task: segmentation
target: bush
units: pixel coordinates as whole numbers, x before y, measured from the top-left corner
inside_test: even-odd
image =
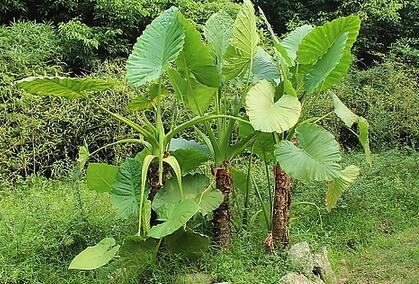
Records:
[[[67,1],[57,0],[42,1],[38,0],[7,0],[7,7],[0,7],[0,24],[8,24],[12,19],[35,20],[41,22],[50,21],[58,27],[63,53],[63,59],[71,71],[78,74],[84,72],[94,70],[95,64],[101,60],[121,56],[126,57],[137,38],[148,24],[163,11],[172,6],[176,6],[189,18],[202,25],[209,17],[213,13],[223,9],[232,14],[236,14],[239,5],[230,0],[99,0],[95,1],[91,0],[82,1],[78,0],[71,0]],[[31,11],[38,11],[32,14]]]
[[[91,148],[95,149],[116,139],[128,135],[126,128],[107,115],[102,114],[98,110],[82,101],[67,101],[56,98],[31,96],[27,94],[23,94],[22,90],[14,86],[13,82],[24,77],[40,75],[64,75],[60,57],[61,51],[58,38],[50,24],[37,24],[30,22],[18,22],[8,27],[0,27],[0,174],[2,182],[33,173],[37,173],[56,177],[68,172],[77,154],[79,146],[86,142]],[[116,88],[97,99],[101,101],[115,112],[125,113],[129,95],[133,92],[125,84],[121,82]],[[120,62],[104,64],[95,76],[113,78],[123,82],[124,71]],[[96,159],[111,161],[118,160],[119,154],[130,149],[115,147],[99,154]]]
[[[326,21],[332,20],[338,17],[353,14],[358,14],[362,20],[361,30],[357,41],[355,44],[355,53],[360,60],[359,65],[363,67],[369,66],[375,61],[382,61],[384,54],[388,52],[391,45],[401,38],[413,39],[417,39],[419,8],[419,1],[389,0],[323,0],[315,1],[299,0],[295,1],[281,0],[274,1],[266,0],[256,0],[256,4],[260,5],[265,12],[269,20],[273,24],[275,31],[279,34],[283,34],[304,23],[317,24],[322,24]]]
[[[417,80],[419,74],[419,70],[396,62],[390,58],[385,62],[367,70],[354,70],[339,84],[332,90],[353,112],[364,117],[369,121],[370,127],[370,142],[372,147],[379,150],[389,148],[404,146],[417,147],[419,135],[419,127],[418,123],[419,115],[419,99],[418,95],[419,88],[419,84]],[[330,118],[323,122],[327,128],[332,130],[338,137],[341,142],[348,147],[353,147],[357,144],[355,136],[347,130],[341,122],[335,118]],[[315,105],[313,108],[317,114],[326,113],[332,110],[332,106],[326,94],[318,98],[311,98],[309,102]]]

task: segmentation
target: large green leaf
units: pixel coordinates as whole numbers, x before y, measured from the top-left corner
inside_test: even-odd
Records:
[[[281,42],[280,44],[283,46],[287,53],[289,58],[294,62],[296,60],[297,54],[297,50],[298,50],[301,43],[304,38],[313,28],[311,25],[303,25],[290,32]]]
[[[150,238],[144,239],[138,236],[126,236],[122,245],[119,251],[119,254],[123,263],[125,267],[129,267],[137,269],[142,269],[151,264],[155,263],[157,250],[159,246],[159,242],[155,239]]]
[[[349,52],[360,30],[360,20],[358,16],[348,16],[336,19],[321,26],[317,27],[307,34],[302,41],[297,52],[297,59],[300,64],[310,64],[315,62],[326,53],[329,49],[342,34],[348,32],[348,37],[344,47],[345,52]]]
[[[110,165],[103,163],[91,163],[88,165],[86,177],[87,181],[87,185],[89,189],[99,192],[110,192],[113,184],[117,177],[119,170],[119,166]]]
[[[152,84],[149,88],[150,98],[148,98],[143,94],[136,96],[132,98],[128,105],[128,109],[131,111],[139,111],[151,108],[157,105],[159,101],[160,101],[167,96],[168,96],[168,91],[165,87],[160,88],[159,84],[155,83],[156,84]]]
[[[255,11],[252,2],[249,0],[244,0],[240,10],[234,23],[230,47],[228,48],[224,58],[223,73],[227,80],[232,79],[245,71],[250,70],[252,61],[256,53],[256,48],[259,41],[259,36],[257,32]]]
[[[189,229],[185,230],[181,228],[174,233],[166,237],[165,237],[164,241],[168,250],[172,254],[178,254],[185,257],[190,260],[193,260],[203,256],[206,251],[208,251],[210,243],[210,239],[206,236],[195,232]]]
[[[163,223],[153,226],[148,232],[148,236],[159,239],[171,234],[177,230],[181,227],[199,211],[199,206],[195,201],[190,199],[181,200],[176,203],[167,203],[157,209],[157,213],[159,217],[159,220],[164,221]]]
[[[73,78],[51,77],[31,77],[17,81],[16,85],[22,88],[29,93],[42,96],[52,96],[63,97],[69,99],[74,99],[87,96],[89,92],[100,92],[112,88],[115,83],[108,81],[99,79],[87,78]]]
[[[366,156],[367,163],[370,165],[372,164],[372,160],[371,149],[370,151],[368,132],[369,134],[369,125],[368,121],[364,118],[363,117],[359,117],[358,122],[358,129],[359,133],[358,134],[358,138],[360,142],[364,149]]]
[[[190,22],[182,16],[181,20],[185,33],[185,43],[182,51],[176,61],[178,68],[184,72],[187,77],[191,72],[198,82],[206,86],[217,88],[221,84],[221,79],[216,66],[215,61],[211,53],[211,48],[205,45],[201,39],[201,35],[191,22]]]
[[[343,53],[343,54],[339,62],[335,68],[330,73],[324,81],[322,85],[323,90],[327,89],[331,87],[346,75],[352,62],[352,55],[349,49]]]
[[[116,245],[116,242],[114,238],[104,238],[98,243],[94,246],[88,247],[76,256],[69,265],[69,269],[86,270],[93,270],[107,264],[115,255],[119,249],[119,245]]]
[[[331,209],[335,207],[340,197],[349,186],[356,180],[358,176],[360,171],[358,167],[354,165],[351,165],[342,170],[340,176],[329,181],[325,200],[327,211],[331,212]]]
[[[176,97],[187,104],[194,114],[201,114],[207,110],[217,89],[203,85],[198,82],[192,77],[182,78],[181,74],[176,70],[172,68],[168,68],[168,73],[169,79],[174,89]]]
[[[172,155],[177,159],[183,172],[186,173],[190,172],[200,166],[204,162],[208,161],[210,154],[208,147],[198,142],[192,140],[188,140],[181,138],[175,138],[171,140],[169,150]]]
[[[358,122],[359,117],[355,114],[345,105],[342,102],[335,94],[331,94],[332,98],[334,107],[334,111],[337,116],[344,122],[347,127],[352,127],[353,124]]]
[[[321,89],[325,89],[322,85],[334,69],[339,63],[344,52],[345,44],[348,39],[348,34],[349,33],[345,32],[338,38],[336,40],[328,50],[326,54],[320,58],[308,73],[305,77],[305,89],[309,92],[313,92],[316,88],[321,87]]]
[[[253,63],[252,70],[254,77],[255,82],[264,79],[270,82],[275,85],[278,85],[281,79],[281,75],[280,74],[277,66],[275,62],[271,56],[261,47],[257,47],[257,51]]]
[[[297,179],[305,181],[320,181],[329,180],[340,176],[341,167],[338,163],[341,159],[339,151],[339,145],[332,134],[321,127],[314,124],[305,123],[300,125],[296,128],[295,133],[297,139],[300,147],[298,147],[289,141],[285,140],[276,145],[275,154],[276,158],[280,165],[288,174]]]
[[[128,217],[137,213],[139,205],[138,199],[140,187],[140,175],[142,167],[141,162],[137,160],[132,158],[128,158],[120,167],[116,180],[113,185],[111,191],[111,197],[113,206],[117,209],[117,215],[122,218]]]
[[[186,199],[194,200],[199,206],[199,210],[204,216],[218,207],[224,199],[222,194],[218,189],[213,189],[210,185],[210,181],[207,176],[200,174],[195,174],[183,177],[182,183],[185,200]],[[153,201],[153,209],[157,211],[158,209],[166,204],[180,202],[182,198],[178,184],[175,178],[170,178],[160,191],[156,195]]]
[[[146,28],[135,44],[132,52],[127,61],[127,81],[133,85],[138,86],[159,78],[166,69],[170,62],[174,61],[182,50],[185,35],[181,24],[179,20],[179,13],[176,7],[171,7],[156,18]]]
[[[234,23],[230,16],[222,10],[221,11],[210,16],[206,23],[204,27],[204,35],[209,43],[210,43],[216,56],[218,62],[221,63],[224,55],[230,43],[231,36],[232,32],[233,23]]]
[[[281,133],[293,127],[298,121],[301,111],[301,105],[297,97],[285,94],[276,102],[274,102],[275,90],[274,86],[264,79],[250,89],[246,98],[246,112],[254,129],[264,132],[274,132]]]

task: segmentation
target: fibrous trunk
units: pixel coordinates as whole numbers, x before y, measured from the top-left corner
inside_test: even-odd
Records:
[[[157,193],[162,187],[165,182],[167,174],[169,170],[169,169],[166,164],[164,164],[163,169],[163,181],[161,185],[159,182],[159,175],[158,171],[159,167],[158,164],[151,163],[149,169],[148,168],[147,178],[148,184],[150,187],[150,191],[148,196],[148,200],[153,201],[154,198]],[[151,225],[155,225],[159,222],[157,222],[157,216],[156,214],[152,209],[150,223]]]
[[[285,172],[281,169],[279,165],[275,165],[273,169],[275,178],[274,202],[273,206],[272,223],[272,242],[273,244],[272,249],[287,246],[289,243],[289,220],[290,216],[291,194],[291,177]]]
[[[224,194],[224,199],[222,203],[213,213],[213,224],[214,236],[216,241],[221,247],[226,248],[230,247],[231,241],[230,216],[229,201],[230,195],[232,188],[233,183],[231,174],[226,167],[214,167],[213,171],[216,181],[216,188],[220,190]]]

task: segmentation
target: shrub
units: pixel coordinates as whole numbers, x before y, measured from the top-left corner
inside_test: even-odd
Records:
[[[363,116],[369,121],[370,127],[370,138],[371,146],[378,150],[389,148],[404,146],[417,147],[419,135],[419,127],[418,123],[419,115],[419,111],[417,107],[419,103],[419,99],[418,95],[419,85],[417,81],[419,70],[399,63],[395,63],[394,59],[390,58],[384,63],[380,64],[373,68],[366,70],[354,70],[338,85],[333,90],[349,108],[359,115]],[[329,118],[325,123],[327,128],[331,129],[347,147],[353,147],[357,144],[353,137],[345,127],[336,118]],[[322,98],[312,99],[307,103],[315,104],[314,108],[318,114],[333,110],[326,97],[325,93]]]
[[[60,57],[61,53],[60,42],[51,25],[28,22],[17,22],[8,27],[0,27],[0,174],[2,182],[14,179],[19,176],[25,176],[34,172],[48,176],[59,176],[69,170],[76,155],[78,146],[83,144],[85,140],[91,147],[96,148],[126,134],[126,129],[112,119],[97,110],[82,103],[67,102],[57,98],[23,96],[22,91],[14,86],[13,82],[26,76],[45,75],[49,76],[58,75],[64,75]],[[110,106],[117,112],[124,113],[131,92],[122,82],[119,86],[101,98],[104,104]],[[95,76],[118,78],[123,81],[124,72],[119,62],[104,64]],[[108,161],[116,160],[123,149],[117,147],[101,153],[98,159],[104,159]],[[90,141],[97,141],[96,145]]]

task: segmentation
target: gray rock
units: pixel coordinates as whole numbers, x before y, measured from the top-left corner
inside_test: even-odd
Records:
[[[333,271],[327,255],[327,251],[325,248],[321,248],[320,252],[314,254],[313,257],[313,265],[314,263],[313,273],[317,276],[323,281],[327,284],[337,284],[337,279],[335,274]]]
[[[314,282],[310,281],[307,277],[302,274],[291,272],[280,278],[282,279],[279,280],[279,284],[314,284]]]
[[[301,272],[307,276],[310,277],[310,275],[312,275],[314,267],[313,256],[310,250],[308,243],[304,241],[291,246],[288,252],[288,256],[292,266],[295,270]]]

